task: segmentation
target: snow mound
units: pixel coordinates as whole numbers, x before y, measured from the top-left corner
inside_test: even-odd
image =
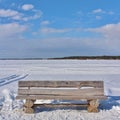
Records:
[[[23,101],[20,100],[16,100],[15,97],[15,93],[11,91],[7,90],[9,89],[5,89],[2,91],[3,97],[0,102],[1,106],[1,111],[11,111],[17,109],[21,109],[23,106]]]

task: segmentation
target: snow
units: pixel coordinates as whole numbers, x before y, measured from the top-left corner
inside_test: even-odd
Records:
[[[0,99],[0,120],[53,120],[104,120],[102,119],[109,120],[120,120],[120,60],[0,60],[0,92],[1,90]],[[20,100],[16,100],[15,97],[17,95],[18,83],[19,80],[81,80],[104,80],[104,84],[105,94],[108,98],[109,99],[100,101],[101,104],[99,108],[99,113],[88,113],[86,109],[87,108],[71,107],[56,107],[58,108],[37,107],[34,114],[25,114],[23,111],[23,105],[24,101]],[[41,102],[48,102],[46,103],[52,102],[48,100],[46,101],[42,100]],[[52,101],[55,102],[60,102],[58,101]]]

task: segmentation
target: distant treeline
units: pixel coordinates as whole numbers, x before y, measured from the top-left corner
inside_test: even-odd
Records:
[[[117,60],[120,59],[120,56],[68,56],[68,57],[61,57],[61,58],[52,58],[52,59],[78,59],[78,60],[88,60],[88,59],[96,60],[97,59]],[[51,58],[50,59],[51,59]]]
[[[102,59],[107,60],[120,60],[120,56],[66,56],[68,57],[64,57],[50,58],[0,58],[0,60],[54,60],[67,59],[72,59],[75,60],[73,59],[82,60],[86,60],[90,59],[94,60],[98,60]]]

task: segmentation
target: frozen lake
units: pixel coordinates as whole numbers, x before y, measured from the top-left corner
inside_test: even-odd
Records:
[[[0,60],[0,92],[1,90],[0,99],[0,110],[1,108],[0,115],[0,120],[4,120],[2,119],[9,120],[41,120],[67,120],[67,119],[71,120],[75,119],[76,120],[101,120],[105,119],[112,120],[120,120],[120,60]],[[21,101],[16,101],[15,96],[17,95],[18,81],[20,80],[81,80],[102,80],[104,81],[105,95],[108,96],[108,100],[102,102],[102,106],[99,113],[95,114],[88,114],[86,110],[81,111],[69,109],[68,110],[60,109],[55,109],[51,110],[45,109],[45,111],[38,113],[34,115],[25,115],[20,108],[21,104],[22,105]]]
[[[103,80],[105,84],[105,91],[107,95],[108,93],[108,89],[113,89],[112,90],[112,94],[116,95],[116,93],[120,95],[119,87],[120,85],[120,60],[0,60],[0,80],[4,80],[1,78],[12,77],[8,79],[11,80],[11,84],[14,77],[14,81],[22,79],[23,80]],[[4,85],[3,83],[4,87],[6,84],[8,87],[7,82]],[[109,90],[110,93],[111,90]]]

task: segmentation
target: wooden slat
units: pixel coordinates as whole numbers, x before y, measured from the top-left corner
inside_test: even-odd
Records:
[[[58,87],[80,87],[78,88],[85,87],[90,87],[103,88],[103,81],[19,81],[19,87],[53,87],[57,88]]]
[[[62,95],[63,96],[84,96],[82,95],[87,96],[102,95],[103,95],[103,89],[101,88],[89,88],[87,89],[19,89],[18,92],[19,95],[54,95],[58,96]]]
[[[87,107],[88,106],[87,102],[86,104],[82,104],[70,103],[67,104],[66,102],[66,104],[62,103],[58,104],[34,104],[34,107],[39,107],[37,106],[42,107],[49,107],[50,109],[50,107],[54,108],[59,107],[76,107],[81,106],[79,107],[83,106],[81,107]]]
[[[106,96],[84,96],[86,95],[80,96],[60,96],[50,95],[52,96],[48,95],[33,95],[29,96],[25,95],[20,95],[15,98],[17,99],[29,99],[33,100],[40,99],[49,100],[47,99],[51,100],[49,99],[54,100],[52,99],[57,100],[79,100],[84,99],[82,100],[86,99],[84,100],[88,99],[86,100],[97,99],[106,99]]]
[[[104,88],[103,81],[19,81],[19,86],[17,99],[30,99],[34,100],[39,99],[49,99],[66,100],[76,100],[85,99],[89,100],[94,99],[105,99],[108,97],[104,96]],[[86,89],[82,89],[82,87],[86,87]],[[78,89],[70,89],[72,88],[80,88]],[[58,89],[59,88],[61,89]],[[66,88],[68,89],[65,89]]]

